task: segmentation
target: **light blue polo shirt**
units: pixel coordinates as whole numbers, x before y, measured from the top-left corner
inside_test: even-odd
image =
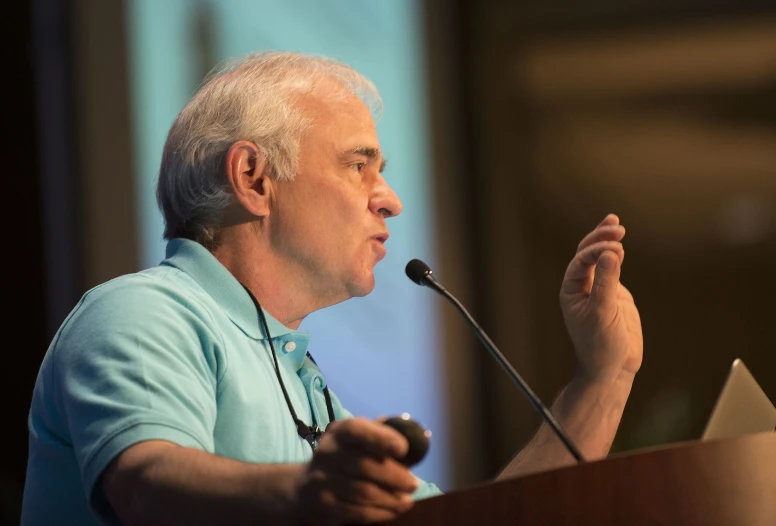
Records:
[[[190,240],[176,239],[168,242],[166,259],[155,268],[114,279],[87,292],[56,334],[39,371],[29,415],[29,454],[22,515],[22,525],[87,525],[118,522],[103,494],[98,478],[113,458],[130,445],[146,440],[164,440],[242,461],[258,463],[301,463],[311,459],[310,445],[299,437],[276,376],[270,348],[251,298],[231,273],[202,246]],[[265,312],[285,385],[298,417],[307,424],[316,423],[322,430],[329,422],[323,391],[326,379],[306,355],[310,334],[285,327]],[[439,494],[437,486],[422,482],[414,498],[423,498]],[[331,396],[336,420],[351,417],[332,392]]]

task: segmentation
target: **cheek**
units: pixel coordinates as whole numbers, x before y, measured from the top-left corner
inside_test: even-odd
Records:
[[[341,189],[334,189],[328,194],[329,198],[324,200],[323,207],[324,212],[318,217],[323,223],[322,227],[329,230],[334,235],[346,237],[342,241],[343,246],[358,241],[364,241],[368,236],[378,232],[369,232],[370,222],[367,197],[360,189],[356,190],[349,188],[345,191]]]
[[[295,245],[296,249],[307,252],[314,258],[323,258],[330,261],[344,258],[344,262],[367,259],[371,249],[368,237],[378,232],[376,222],[370,217],[368,196],[360,185],[339,180],[331,184],[319,184],[309,186],[278,207],[278,241],[286,245]]]

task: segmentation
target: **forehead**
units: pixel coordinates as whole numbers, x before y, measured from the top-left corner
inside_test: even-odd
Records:
[[[371,112],[364,102],[354,94],[345,91],[341,88],[334,88],[338,91],[320,89],[315,92],[302,96],[297,104],[304,114],[310,121],[310,125],[304,135],[303,140],[337,148],[361,146],[369,146],[375,148],[379,148],[374,120]]]

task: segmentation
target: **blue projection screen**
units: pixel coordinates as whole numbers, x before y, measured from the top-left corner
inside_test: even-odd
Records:
[[[413,285],[404,275],[405,263],[416,256],[434,265],[434,204],[429,173],[430,167],[420,4],[411,0],[334,1],[306,0],[267,1],[245,0],[131,0],[127,2],[131,60],[133,113],[138,218],[142,265],[149,268],[163,259],[162,220],[155,202],[155,185],[164,139],[171,123],[201,81],[204,73],[219,61],[253,51],[288,50],[333,57],[354,67],[372,80],[382,95],[384,112],[377,126],[382,149],[390,161],[385,177],[403,201],[404,212],[388,222],[391,233],[388,256],[377,266],[375,291],[365,298],[354,299],[309,316],[299,329],[313,333],[310,348],[333,390],[353,414],[375,418],[408,412],[433,432],[430,453],[414,472],[448,490],[449,473],[442,377],[443,368],[439,336],[438,297]]]

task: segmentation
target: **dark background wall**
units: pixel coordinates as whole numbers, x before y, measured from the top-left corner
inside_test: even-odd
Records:
[[[623,282],[633,293],[642,316],[645,335],[645,358],[614,445],[617,451],[698,438],[734,357],[742,357],[771,397],[776,399],[776,342],[773,337],[773,264],[776,253],[776,8],[768,2],[532,2],[457,2],[454,16],[445,12],[446,2],[431,2],[429,20],[445,26],[448,48],[437,52],[453,64],[438,79],[434,94],[447,98],[446,89],[458,93],[456,101],[440,113],[458,134],[441,156],[453,156],[458,197],[456,208],[468,235],[469,279],[478,319],[544,401],[550,402],[573,372],[573,354],[557,304],[560,280],[579,240],[609,212],[617,213],[628,231]],[[477,377],[480,409],[471,420],[482,424],[486,456],[479,465],[483,476],[493,475],[534,432],[539,420],[491,358],[481,352]],[[439,170],[438,186],[450,184],[449,171]]]
[[[0,466],[0,524],[17,524],[27,457],[26,419],[38,367],[56,330],[83,293],[93,285],[137,268],[132,161],[130,134],[123,1],[100,2],[91,0],[31,0],[11,3],[4,11],[2,35],[9,40],[3,47],[5,71],[3,116],[6,177],[10,183],[7,198],[10,222],[4,260],[8,282],[4,292],[7,334],[11,343],[6,359],[2,396],[7,405],[3,426],[6,457]]]
[[[45,298],[43,244],[36,111],[30,12],[27,5],[12,3],[2,20],[3,87],[2,126],[6,213],[6,239],[3,252],[3,265],[6,283],[3,288],[5,348],[0,396],[4,404],[2,420],[4,453],[0,471],[0,524],[18,523],[17,512],[26,461],[26,416],[30,393],[39,362],[47,344],[45,330],[46,306]]]

